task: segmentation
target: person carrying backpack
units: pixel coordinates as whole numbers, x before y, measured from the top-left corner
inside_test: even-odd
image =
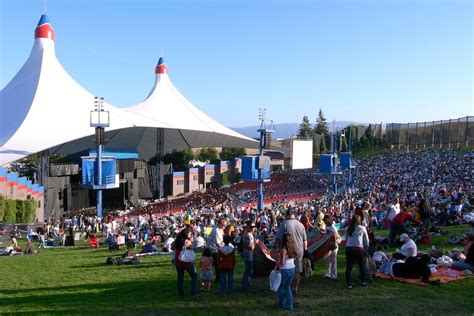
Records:
[[[231,237],[225,234],[224,239],[224,247],[219,248],[217,256],[218,261],[217,265],[221,274],[220,279],[220,292],[225,294],[225,292],[229,293],[233,291],[234,281],[235,255],[235,250],[231,242]]]

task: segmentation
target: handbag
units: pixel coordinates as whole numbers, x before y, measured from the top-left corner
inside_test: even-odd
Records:
[[[182,249],[182,250],[179,255],[179,260],[183,262],[186,262],[191,263],[195,261],[196,257],[195,251],[187,249]]]
[[[279,288],[281,283],[281,274],[279,270],[272,270],[269,277],[269,283],[271,291],[275,292],[278,291]]]

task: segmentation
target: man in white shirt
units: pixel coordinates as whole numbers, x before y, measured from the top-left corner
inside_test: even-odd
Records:
[[[400,198],[396,197],[393,202],[390,206],[390,209],[387,214],[387,219],[389,220],[390,224],[394,217],[400,213],[400,208],[399,199]]]
[[[224,246],[223,238],[224,234],[224,228],[226,224],[226,220],[223,216],[218,219],[217,225],[214,226],[211,232],[208,237],[207,242],[207,247],[211,250],[211,254],[213,259],[213,264],[215,268],[216,281],[214,282],[219,283],[220,279],[219,271],[217,265],[217,256],[219,248]]]
[[[416,257],[417,255],[417,246],[415,242],[405,233],[400,236],[400,241],[404,243],[400,250],[400,252],[403,256],[407,258],[410,257]]]

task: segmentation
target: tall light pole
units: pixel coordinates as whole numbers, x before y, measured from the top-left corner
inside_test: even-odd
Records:
[[[110,121],[109,112],[104,110],[103,99],[104,98],[94,97],[94,108],[90,114],[90,126],[95,128],[96,157],[96,161],[95,176],[94,185],[98,187],[97,192],[97,215],[100,221],[102,218],[102,191],[101,187],[104,186],[102,175],[102,152],[103,146],[105,142],[105,127],[110,127]]]
[[[259,153],[258,179],[258,203],[257,208],[260,213],[264,207],[264,200],[263,189],[264,177],[263,172],[264,168],[263,164],[264,158],[265,141],[268,133],[274,133],[274,127],[272,120],[268,129],[265,124],[266,118],[266,108],[259,108],[259,118],[261,122],[259,129],[257,130],[260,134]]]

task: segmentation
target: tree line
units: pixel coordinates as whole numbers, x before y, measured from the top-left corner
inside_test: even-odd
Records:
[[[343,152],[351,150],[355,154],[363,151],[390,148],[388,142],[385,136],[381,138],[375,137],[374,131],[371,124],[366,128],[362,136],[358,138],[358,132],[359,126],[352,124],[343,129],[344,136],[337,144],[339,151]],[[313,139],[313,153],[316,155],[327,153],[329,149],[325,142],[330,142],[330,134],[327,121],[320,107],[314,126],[313,127],[308,116],[307,115],[303,116],[302,122],[301,122],[296,136],[308,139]]]
[[[30,223],[35,220],[37,201],[33,200],[16,200],[4,198],[3,196],[0,196],[0,222],[9,223]]]

